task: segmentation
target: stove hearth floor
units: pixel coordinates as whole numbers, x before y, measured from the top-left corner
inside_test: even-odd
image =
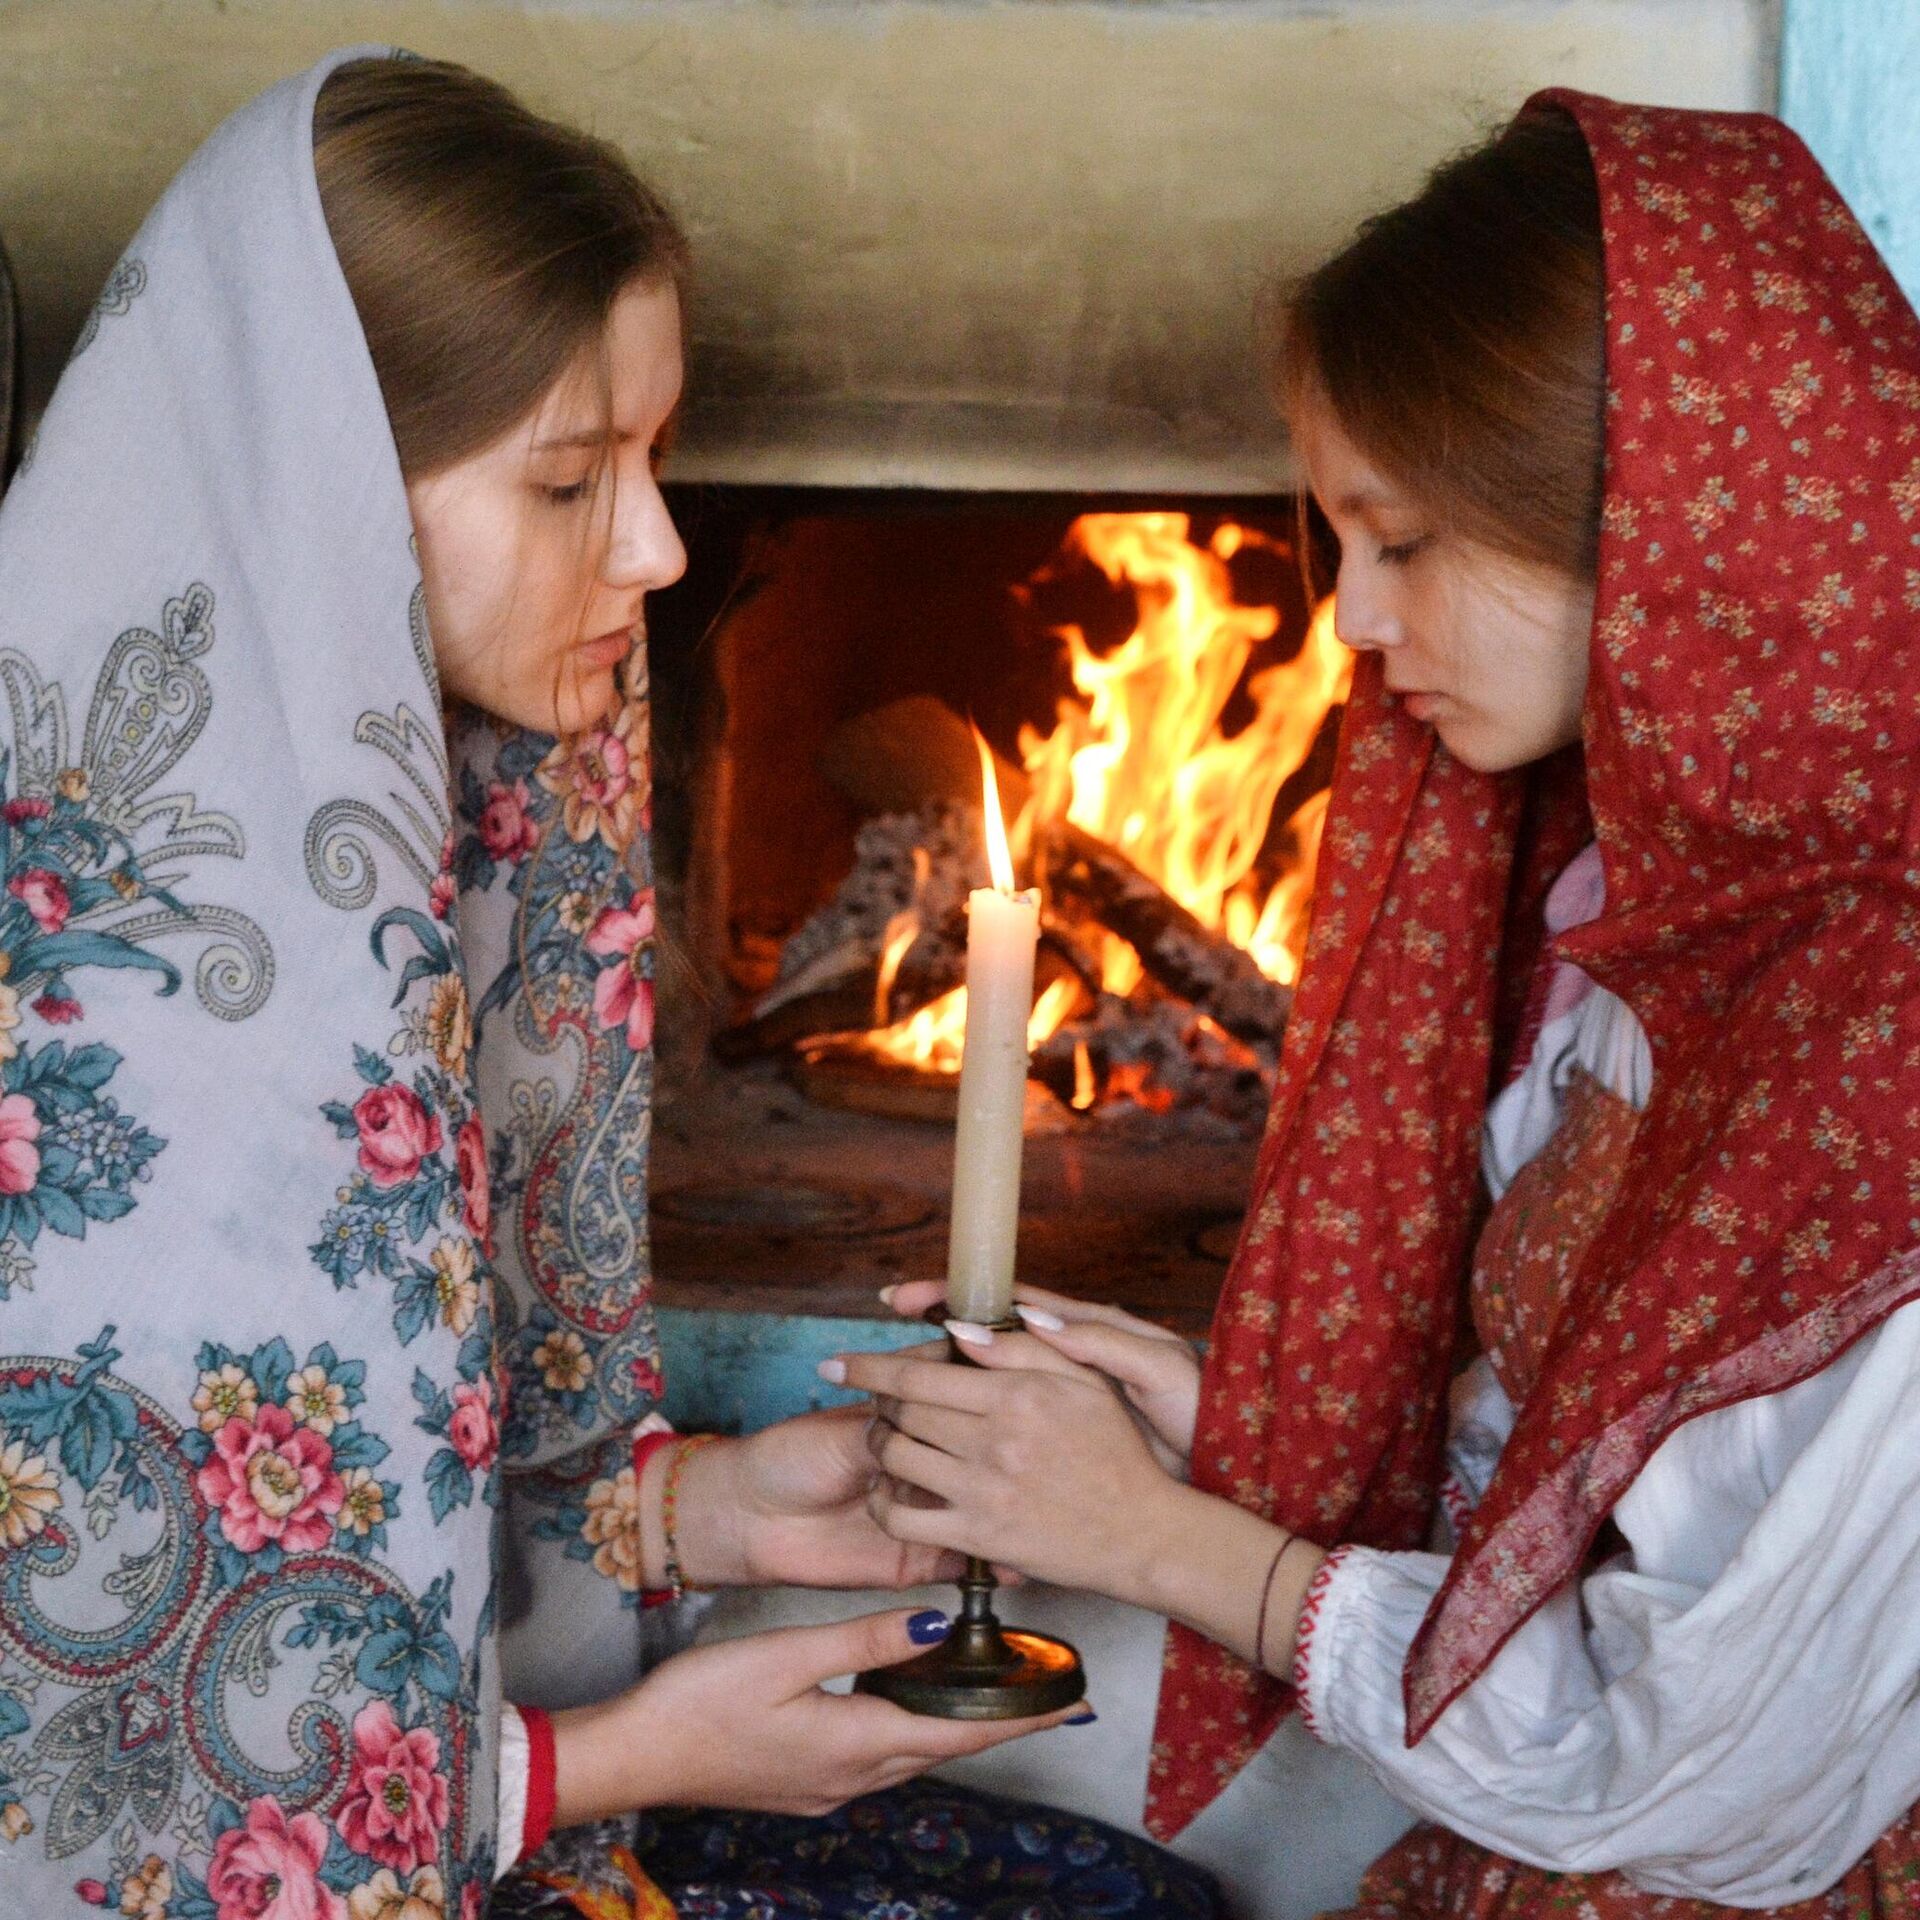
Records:
[[[861,1318],[883,1314],[875,1295],[883,1285],[944,1274],[952,1130],[814,1106],[771,1065],[705,1075],[658,1111],[653,1149],[652,1214],[657,1303],[669,1309]],[[1257,1141],[1184,1136],[1172,1122],[1141,1118],[1066,1123],[1026,1139],[1019,1269],[1034,1284],[1119,1305],[1191,1337],[1204,1337],[1244,1208]]]

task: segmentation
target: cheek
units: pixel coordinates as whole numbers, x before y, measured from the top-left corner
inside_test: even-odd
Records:
[[[416,509],[415,520],[436,650],[463,660],[479,654],[497,629],[513,586],[515,530],[498,506],[476,491],[425,503],[425,510]]]

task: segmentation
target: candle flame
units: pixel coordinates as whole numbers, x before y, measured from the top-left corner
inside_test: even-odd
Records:
[[[973,732],[982,767],[984,804],[989,865],[993,886],[1002,893],[1011,895],[1015,890],[1014,870],[1002,813],[992,752],[976,725]]]

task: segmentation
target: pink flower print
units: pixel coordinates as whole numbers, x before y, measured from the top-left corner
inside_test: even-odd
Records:
[[[641,972],[642,957],[650,948],[656,921],[654,889],[637,890],[626,909],[609,908],[600,915],[586,941],[587,950],[600,957],[616,959],[620,963],[603,969],[595,980],[594,1011],[603,1029],[625,1025],[629,1046],[638,1053],[652,1043],[655,1007],[653,982]]]
[[[444,839],[439,866],[429,888],[429,906],[434,919],[448,920],[457,896],[457,888],[452,871],[455,842],[453,834],[448,833]]]
[[[411,1089],[394,1082],[367,1090],[352,1110],[360,1136],[359,1162],[377,1188],[390,1189],[414,1179],[425,1156],[439,1150],[443,1140],[439,1121]]]
[[[457,1171],[462,1190],[465,1222],[482,1251],[489,1255],[493,1252],[491,1225],[491,1198],[486,1145],[481,1119],[475,1114],[460,1128],[455,1145]]]
[[[317,1878],[328,1844],[327,1829],[317,1814],[301,1813],[288,1818],[275,1797],[264,1797],[251,1802],[243,1827],[229,1829],[218,1838],[207,1874],[207,1892],[216,1904],[218,1920],[345,1920],[344,1901]]]
[[[36,1143],[41,1131],[41,1121],[31,1098],[25,1094],[13,1093],[0,1098],[0,1194],[11,1196],[30,1193],[37,1182],[41,1164],[41,1157]]]
[[[24,903],[37,926],[45,933],[58,933],[65,925],[72,908],[66,884],[56,872],[43,868],[30,868],[10,878],[6,889]]]
[[[7,802],[0,809],[0,816],[8,826],[18,827],[44,821],[51,815],[52,803],[42,796],[23,796]]]
[[[496,781],[489,786],[485,805],[478,824],[479,836],[490,859],[515,864],[531,855],[538,843],[539,829],[529,813],[530,795],[524,780],[516,780],[510,785]]]
[[[51,1024],[59,1025],[68,1024],[81,1019],[83,1012],[82,1004],[73,998],[48,992],[31,1002],[34,1011]]]
[[[215,1455],[198,1470],[195,1483],[200,1494],[217,1512],[226,1539],[243,1553],[253,1553],[272,1543],[290,1551],[314,1550],[327,1544],[333,1533],[333,1518],[345,1501],[345,1484],[333,1467],[330,1441],[310,1428],[298,1426],[285,1406],[269,1404],[250,1418],[230,1417],[214,1437]]]
[[[497,1451],[498,1435],[492,1379],[483,1375],[478,1382],[457,1385],[452,1393],[453,1411],[448,1428],[449,1440],[464,1465],[471,1471],[480,1472],[490,1467]]]
[[[629,701],[610,726],[558,743],[535,772],[542,786],[562,798],[562,818],[568,835],[582,843],[597,834],[615,853],[624,852],[635,831],[650,820],[651,779],[645,751],[646,711],[644,702]]]
[[[449,1816],[449,1789],[440,1768],[440,1739],[428,1728],[402,1729],[385,1700],[363,1708],[353,1722],[354,1751],[347,1793],[335,1821],[340,1835],[352,1850],[406,1875],[435,1855]]]

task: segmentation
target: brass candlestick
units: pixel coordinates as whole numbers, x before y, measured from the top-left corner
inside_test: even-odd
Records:
[[[992,1608],[992,1596],[999,1583],[988,1561],[970,1556],[960,1583],[962,1606],[949,1637],[935,1648],[904,1663],[870,1670],[856,1676],[855,1690],[882,1697],[914,1713],[959,1720],[1013,1719],[1048,1714],[1082,1699],[1086,1690],[1085,1671],[1075,1648],[1068,1642],[1020,1629],[1003,1628]],[[947,1335],[948,1359],[955,1364],[974,1365],[963,1344]],[[995,1333],[1020,1331],[1021,1322],[1013,1319],[991,1323]],[[944,1309],[934,1308],[927,1317],[937,1323],[945,1318]]]

